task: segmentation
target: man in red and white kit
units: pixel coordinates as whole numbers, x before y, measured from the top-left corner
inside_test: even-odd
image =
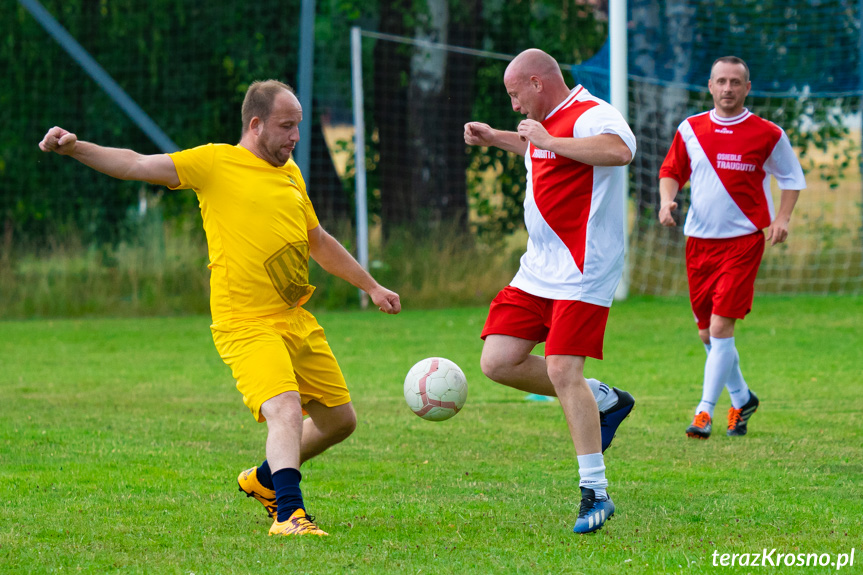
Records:
[[[466,123],[464,140],[469,145],[494,146],[524,156],[527,173],[525,220],[530,239],[514,280],[494,298],[483,332],[482,371],[492,380],[527,392],[559,397],[578,459],[582,504],[573,530],[581,534],[598,530],[614,512],[614,505],[607,494],[603,451],[609,446],[617,428],[634,406],[632,395],[584,376],[585,357],[602,358],[603,337],[613,296],[622,274],[624,246],[623,171],[615,167],[629,164],[636,150],[635,137],[620,113],[609,104],[589,94],[581,85],[570,91],[554,58],[540,50],[533,49],[520,53],[505,70],[504,82],[514,110],[527,116],[514,132],[496,130],[484,123]],[[545,358],[531,354],[534,346],[545,341]]]
[[[734,335],[735,322],[751,312],[755,280],[765,247],[765,236],[774,245],[785,241],[793,208],[805,183],[804,174],[787,136],[780,127],[751,113],[743,104],[751,88],[748,65],[739,58],[727,55],[714,61],[708,86],[714,101],[715,109],[688,118],[681,123],[660,172],[660,223],[665,226],[676,226],[672,215],[678,190],[689,180],[691,184],[691,202],[683,229],[687,237],[686,258],[691,303],[700,336],[707,352],[704,374],[702,399],[696,408],[694,420],[685,432],[690,438],[707,439],[711,433],[714,408],[724,386],[728,388],[732,405],[729,410],[727,436],[746,435],[748,420],[760,405],[757,396],[750,391],[741,373]],[[781,193],[779,210],[775,217],[770,185],[771,173],[777,180]]]

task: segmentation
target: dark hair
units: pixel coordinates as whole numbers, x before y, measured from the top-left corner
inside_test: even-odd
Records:
[[[733,56],[724,56],[716,59],[711,67],[711,71],[710,76],[712,79],[712,73],[714,68],[716,64],[720,63],[738,64],[743,66],[745,71],[745,81],[748,82],[750,81],[750,72],[748,67],[745,61],[739,57]]]
[[[247,89],[242,106],[242,133],[245,134],[249,127],[250,122],[255,117],[259,117],[263,122],[267,120],[272,110],[274,100],[277,94],[285,90],[295,95],[294,89],[290,86],[278,80],[266,80],[264,81],[254,81]]]

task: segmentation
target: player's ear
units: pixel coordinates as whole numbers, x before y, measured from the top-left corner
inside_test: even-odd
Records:
[[[537,76],[531,76],[530,79],[531,86],[537,91],[542,91],[542,87],[543,87],[541,79]]]
[[[249,124],[249,129],[257,136],[259,136],[262,128],[263,127],[263,123],[259,117],[255,116],[251,120]]]

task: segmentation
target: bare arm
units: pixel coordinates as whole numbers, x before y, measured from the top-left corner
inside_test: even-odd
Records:
[[[784,242],[788,235],[788,229],[792,212],[795,205],[799,197],[800,190],[781,190],[780,205],[776,217],[769,227],[766,239],[770,241],[772,246]]]
[[[660,208],[658,218],[662,225],[668,227],[674,227],[676,224],[671,213],[677,209],[678,205],[674,200],[679,190],[679,184],[674,178],[660,178],[659,188],[660,196]]]
[[[369,294],[374,304],[378,306],[381,311],[391,314],[397,314],[401,311],[400,299],[398,295],[377,283],[374,279],[353,257],[344,247],[320,226],[309,231],[310,255],[323,269],[332,274],[345,280]]]
[[[527,149],[527,141],[521,139],[516,132],[495,130],[486,124],[478,122],[472,122],[465,125],[465,131],[464,135],[465,143],[470,145],[489,146],[494,146],[510,152],[525,156]]]
[[[560,137],[551,136],[540,122],[530,119],[521,121],[518,127],[517,135],[525,142],[529,141],[537,147],[585,164],[596,166],[621,166],[628,165],[632,160],[632,152],[620,136],[613,134],[602,134],[580,138]]]
[[[71,157],[95,170],[118,179],[142,181],[174,188],[181,183],[174,164],[168,154],[143,155],[128,149],[110,148],[78,140],[76,135],[58,127],[53,127],[46,134],[38,147],[44,152],[53,152]]]

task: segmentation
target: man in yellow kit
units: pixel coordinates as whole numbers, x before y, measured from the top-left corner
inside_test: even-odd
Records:
[[[76,135],[58,127],[51,128],[38,146],[44,151],[67,155],[100,172],[119,179],[144,181],[174,189],[193,189],[198,196],[209,249],[211,294],[212,330],[215,345],[225,363],[229,365],[245,402],[258,422],[267,422],[266,461],[239,474],[239,489],[262,503],[274,521],[269,535],[326,534],[305,511],[300,485],[300,464],[347,438],[356,428],[356,416],[342,372],[316,319],[301,307],[316,289],[308,283],[308,261],[311,256],[327,271],[366,291],[379,310],[393,315],[401,310],[399,295],[379,285],[338,242],[321,227],[305,189],[304,180],[291,154],[298,141],[302,109],[291,87],[279,81],[271,80],[250,84],[242,106],[242,133],[239,145],[211,144],[170,154],[142,155],[127,149],[108,148],[77,140]]]

